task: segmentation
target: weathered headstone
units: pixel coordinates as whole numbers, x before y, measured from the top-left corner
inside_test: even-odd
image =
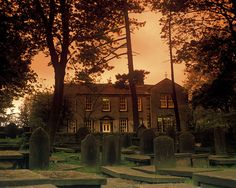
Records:
[[[215,154],[218,155],[224,154],[228,153],[226,151],[226,145],[225,132],[224,128],[220,127],[215,127],[214,130],[214,138]]]
[[[131,146],[132,142],[132,135],[130,134],[122,134],[121,136],[120,134],[121,147],[126,148],[130,146]]]
[[[155,137],[155,132],[154,134],[153,130],[149,129],[145,129],[147,130],[144,130],[140,139],[140,145],[141,153],[145,154],[149,154],[153,153],[153,141]]]
[[[106,136],[103,138],[102,161],[103,165],[108,165],[119,164],[121,159],[121,154],[120,139],[118,135],[108,135],[110,136]]]
[[[160,136],[154,139],[154,162],[156,170],[160,167],[171,167],[175,166],[175,156],[174,147],[174,143],[173,139],[167,136]]]
[[[142,124],[138,127],[137,132],[137,137],[140,138],[141,138],[142,135],[144,130],[146,130],[146,126],[145,128],[144,124]]]
[[[32,169],[40,169],[47,168],[49,165],[50,147],[50,144],[49,137],[47,133],[43,128],[39,127],[33,132],[30,138],[29,145],[29,168]]]
[[[80,127],[77,132],[76,135],[76,141],[80,144],[83,139],[85,139],[85,138],[89,133],[89,131],[87,127]]]
[[[81,159],[82,163],[83,163],[90,166],[94,166],[98,164],[99,160],[99,147],[95,137],[91,134],[88,134],[85,139],[81,141]]]
[[[194,151],[195,140],[194,135],[193,135],[189,132],[184,132],[180,134],[179,139],[179,152],[182,153],[193,153]]]

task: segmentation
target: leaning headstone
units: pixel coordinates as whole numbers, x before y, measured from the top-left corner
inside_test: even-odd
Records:
[[[153,153],[153,141],[155,137],[155,132],[154,134],[153,130],[149,129],[145,129],[147,130],[144,130],[140,139],[140,145],[141,153],[145,154],[149,154]]]
[[[50,148],[50,144],[49,137],[47,133],[43,128],[39,127],[33,132],[30,138],[29,145],[29,168],[32,169],[43,169],[48,167],[49,165]]]
[[[193,153],[194,151],[195,140],[194,135],[193,135],[189,132],[186,131],[186,132],[181,133],[179,137],[179,152],[182,153]]]
[[[175,156],[174,147],[174,143],[173,139],[167,136],[160,136],[154,139],[154,162],[156,170],[161,167],[174,167],[175,165]]]
[[[85,138],[89,133],[89,131],[87,127],[80,127],[77,132],[76,135],[76,141],[80,144],[83,139],[85,139]]]
[[[86,165],[91,166],[96,166],[98,164],[99,160],[99,148],[98,144],[94,135],[90,134],[88,135],[87,135],[85,139],[81,141],[81,162]]]
[[[214,130],[214,139],[215,153],[216,155],[220,155],[228,153],[226,151],[226,143],[225,132],[224,128],[220,127],[215,127]]]
[[[104,165],[108,165],[119,164],[121,159],[121,153],[120,140],[119,136],[115,135],[108,135],[110,136],[105,136],[103,139],[102,159],[103,166]]]

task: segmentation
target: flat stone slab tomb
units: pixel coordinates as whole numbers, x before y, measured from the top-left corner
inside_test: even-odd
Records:
[[[209,157],[209,161],[210,165],[214,166],[216,165],[231,166],[235,165],[236,163],[236,159],[234,158],[228,158],[224,157],[226,158],[220,157],[216,157],[212,156],[214,157]]]
[[[18,170],[0,170],[0,187],[15,186],[24,186],[31,185],[48,184],[49,182],[49,178],[47,178],[41,175],[36,173],[29,170],[25,170],[22,169]]]
[[[136,165],[149,165],[151,162],[151,157],[146,155],[134,155],[136,154],[132,155],[132,154],[130,155],[126,155],[124,158],[128,161],[134,162]]]
[[[106,178],[104,178],[98,175],[90,173],[81,173],[77,171],[37,171],[37,173],[41,175],[50,179],[50,183],[57,186],[58,187],[73,187],[82,188],[86,187],[91,188],[100,188],[102,184],[103,185],[107,183]]]
[[[197,173],[193,175],[193,179],[194,185],[199,186],[202,188],[235,188],[236,186],[236,170],[226,170],[222,171],[218,171],[208,172]]]
[[[185,181],[185,178],[170,176],[166,176],[155,174],[150,174],[135,170],[128,167],[120,167],[108,166],[104,166],[100,168],[103,173],[113,177],[126,179],[143,182],[150,183],[181,183]]]
[[[52,184],[58,187],[65,188],[73,187],[82,188],[100,188],[102,184],[103,185],[106,184],[106,179],[102,177],[95,174],[87,173],[82,173],[75,171],[35,171],[33,172],[29,170],[0,170],[0,187],[22,186],[34,185],[51,184]]]
[[[214,171],[219,171],[219,169],[209,168],[201,168],[183,167],[176,167],[172,168],[160,168],[157,173],[161,175],[167,175],[174,176],[187,177],[192,178],[193,173],[203,172]],[[151,166],[153,165],[149,166],[145,166],[133,167],[131,168],[137,170],[144,172],[152,174],[155,174],[155,166]]]
[[[57,188],[57,187],[51,184],[45,184],[41,185],[36,185],[22,186],[8,186],[5,188]]]
[[[196,188],[198,187],[189,184],[185,184],[181,183],[174,184],[170,183],[171,184],[143,184],[134,186],[133,188]]]

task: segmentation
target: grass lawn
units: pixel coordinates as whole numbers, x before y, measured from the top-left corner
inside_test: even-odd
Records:
[[[85,165],[81,163],[81,157],[80,153],[72,153],[60,152],[56,152],[52,154],[52,157],[54,157],[58,159],[59,160],[64,161],[61,163],[65,164],[81,166],[81,167],[77,169],[78,171],[83,172],[92,173],[96,173],[100,174],[101,173],[100,168],[100,163],[96,166],[85,166]],[[123,154],[121,157],[121,163],[116,166],[122,166],[131,167],[135,166],[135,164],[131,162],[125,160]],[[49,170],[56,170],[57,168],[57,163],[52,163],[51,161],[50,165]],[[101,160],[101,157],[100,158]]]

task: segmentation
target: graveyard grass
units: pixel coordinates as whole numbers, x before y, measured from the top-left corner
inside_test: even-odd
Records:
[[[80,166],[77,170],[76,168],[77,171],[89,173],[94,173],[101,174],[100,168],[101,164],[101,162],[96,166],[87,166],[81,163],[81,154],[79,153],[69,153],[61,151],[60,152],[56,152],[52,153],[52,157],[55,157],[59,159],[65,161],[62,163],[67,164],[68,164]],[[133,163],[125,160],[124,155],[121,155],[121,162],[119,165],[115,165],[117,166],[134,167],[136,165]],[[46,170],[57,170],[57,164],[61,162],[56,163],[50,162],[49,168]]]

